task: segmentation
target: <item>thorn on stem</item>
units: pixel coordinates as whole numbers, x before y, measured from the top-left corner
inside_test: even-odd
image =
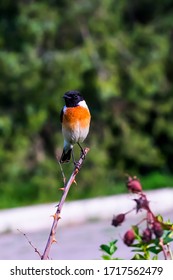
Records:
[[[54,244],[52,243],[57,243],[57,241],[55,237],[54,236],[51,243]]]
[[[57,216],[57,220],[61,219],[61,218],[60,214],[55,215]]]
[[[75,175],[78,173],[81,167],[82,166],[78,163],[76,163],[75,168]]]
[[[75,179],[74,178],[73,183],[77,185],[77,183]]]
[[[62,219],[61,218],[60,214],[54,213],[56,214],[54,214],[49,217],[52,217],[56,220]]]
[[[56,214],[54,214],[49,217],[53,217],[55,219],[56,218]]]

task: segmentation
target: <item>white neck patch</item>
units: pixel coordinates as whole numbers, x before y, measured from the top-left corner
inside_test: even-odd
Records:
[[[88,109],[88,107],[85,101],[83,100],[84,101],[80,101],[78,104],[78,105]]]

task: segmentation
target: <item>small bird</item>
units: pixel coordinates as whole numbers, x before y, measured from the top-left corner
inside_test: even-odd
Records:
[[[75,162],[73,152],[73,146],[76,142],[78,144],[82,152],[83,152],[82,146],[79,144],[84,141],[88,134],[89,130],[91,117],[90,112],[86,103],[83,97],[79,91],[73,90],[65,93],[63,97],[65,100],[65,105],[61,111],[60,118],[60,120],[62,124],[62,132],[64,139],[64,146],[62,154],[60,159],[60,163],[65,163],[70,161],[72,154],[73,161],[75,165]]]

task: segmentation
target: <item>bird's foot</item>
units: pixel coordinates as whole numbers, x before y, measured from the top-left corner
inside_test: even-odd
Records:
[[[80,162],[78,161],[76,162],[74,162],[75,169],[80,170],[81,166]]]

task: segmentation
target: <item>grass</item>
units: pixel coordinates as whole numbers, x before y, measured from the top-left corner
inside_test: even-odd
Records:
[[[52,187],[48,186],[47,181],[43,186],[42,182],[39,182],[39,188],[37,187],[31,182],[25,183],[25,187],[18,184],[16,186],[14,182],[9,182],[9,185],[6,185],[1,195],[0,202],[0,209],[10,208],[36,204],[52,202],[56,201],[58,202],[61,196],[61,192],[58,189],[56,183],[51,183]],[[127,191],[124,178],[120,180],[115,177],[108,177],[99,175],[100,180],[97,178],[91,178],[83,180],[82,173],[77,179],[77,185],[74,184],[71,189],[68,196],[68,200],[72,200],[92,198],[123,193],[126,193]],[[156,172],[143,177],[138,175],[143,187],[144,192],[148,190],[163,188],[168,187],[173,187],[173,175],[164,174]],[[86,177],[90,176],[86,173]],[[132,176],[137,174],[131,174]],[[83,181],[88,183],[83,183]]]
[[[169,187],[173,187],[173,175],[164,174],[157,172],[153,173],[150,174],[150,175],[143,177],[141,177],[141,182],[143,186],[144,190],[158,189],[161,188]]]

